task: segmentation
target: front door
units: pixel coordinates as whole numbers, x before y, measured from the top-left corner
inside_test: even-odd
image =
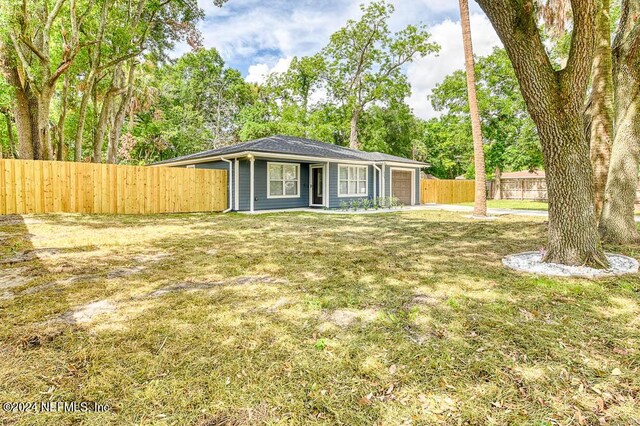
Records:
[[[324,185],[323,178],[323,167],[311,167],[311,188],[312,192],[311,199],[311,204],[317,206],[323,206],[323,189]]]

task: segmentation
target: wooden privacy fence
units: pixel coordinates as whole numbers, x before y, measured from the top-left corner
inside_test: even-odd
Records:
[[[468,202],[473,202],[475,198],[475,185],[474,181],[466,180],[448,180],[426,179],[421,179],[421,202],[424,204],[429,203],[448,204],[452,204]]]
[[[223,170],[210,170],[189,168],[147,167],[49,161],[17,160],[0,160],[0,214],[44,213],[55,212],[120,214],[140,214],[223,211],[227,206],[227,172]]]

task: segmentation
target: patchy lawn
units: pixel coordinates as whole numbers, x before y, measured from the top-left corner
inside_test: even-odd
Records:
[[[548,203],[544,202],[525,200],[487,200],[487,208],[508,209],[532,210],[547,211],[548,209]],[[470,203],[462,203],[462,205],[471,206],[475,204],[472,202]]]
[[[544,242],[545,224],[540,218],[504,217],[494,222],[472,221],[448,212],[413,211],[382,215],[317,215],[306,213],[267,215],[82,216],[70,215],[3,217],[0,223],[0,391],[3,401],[94,401],[111,406],[110,413],[0,414],[0,424],[189,424],[212,425],[297,424],[525,424],[530,425],[637,424],[640,418],[640,280],[637,276],[596,281],[536,278],[504,270],[499,260],[506,254],[540,248]],[[640,247],[608,247],[638,258]]]

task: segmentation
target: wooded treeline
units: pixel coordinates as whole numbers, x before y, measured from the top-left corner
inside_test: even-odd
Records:
[[[2,20],[0,58],[4,78],[0,78],[0,143],[4,157],[142,164],[274,134],[302,136],[337,144],[427,160],[433,165],[431,172],[438,177],[473,176],[472,147],[463,74],[456,72],[440,85],[430,101],[444,116],[427,121],[417,118],[405,101],[411,91],[405,72],[405,64],[438,50],[422,25],[409,26],[397,32],[389,31],[388,22],[395,8],[382,0],[362,8],[362,18],[348,22],[328,40],[326,47],[314,56],[294,58],[286,72],[269,74],[262,84],[247,83],[239,71],[228,67],[216,49],[202,49],[196,25],[203,15],[196,2],[100,0],[14,1],[1,5]],[[514,75],[504,51],[499,50],[478,62],[479,94],[483,106],[488,171],[540,166],[541,156],[534,126],[529,118]],[[187,41],[193,50],[172,61],[167,56],[176,42]]]

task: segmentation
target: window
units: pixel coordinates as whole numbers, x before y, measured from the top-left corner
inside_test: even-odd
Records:
[[[368,166],[353,166],[339,165],[338,196],[368,196]]]
[[[292,198],[299,197],[300,187],[300,164],[278,163],[268,163],[267,178],[268,176],[268,198]]]

